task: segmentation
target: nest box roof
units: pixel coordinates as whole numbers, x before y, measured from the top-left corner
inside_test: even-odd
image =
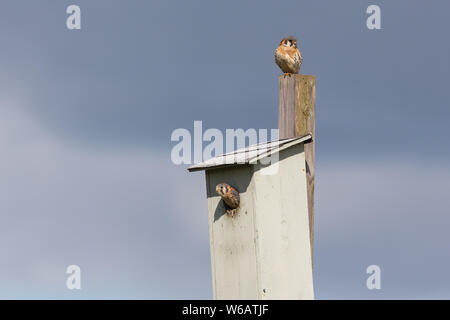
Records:
[[[300,143],[306,142],[312,139],[311,133],[300,137],[298,137],[278,140],[254,145],[215,157],[200,163],[193,165],[187,169],[191,172],[235,165],[252,164],[258,160],[285,149]]]

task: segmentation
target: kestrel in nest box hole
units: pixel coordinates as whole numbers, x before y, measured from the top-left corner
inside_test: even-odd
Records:
[[[285,74],[285,75],[295,74],[299,73],[303,58],[297,46],[297,41],[295,37],[290,36],[282,39],[278,47],[275,52],[275,59],[276,63]]]
[[[218,195],[222,198],[226,205],[227,209],[227,213],[232,216],[236,214],[239,207],[240,200],[240,196],[238,191],[234,188],[228,184],[224,183],[221,183],[216,186],[216,191]]]

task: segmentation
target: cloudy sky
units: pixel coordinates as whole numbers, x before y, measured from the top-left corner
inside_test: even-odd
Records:
[[[450,233],[450,205],[449,92],[450,52],[448,15],[450,2],[436,0],[429,2],[412,0],[384,1],[286,1],[201,1],[99,0],[95,1],[3,0],[0,5],[0,192],[0,298],[54,298],[63,299],[118,298],[183,299],[212,298],[206,199],[203,173],[188,173],[185,165],[177,166],[170,161],[171,133],[175,128],[193,129],[194,120],[202,120],[205,128],[277,128],[278,70],[273,61],[274,50],[283,36],[296,35],[304,57],[302,73],[317,75],[317,167],[316,194],[315,291],[317,299],[344,299],[450,298]],[[367,30],[365,10],[370,3],[380,5],[382,30]],[[66,266],[78,264],[82,271],[82,290],[66,289]],[[381,290],[366,289],[366,268],[373,263],[382,267]],[[66,29],[66,8],[71,4],[81,6],[82,30]]]

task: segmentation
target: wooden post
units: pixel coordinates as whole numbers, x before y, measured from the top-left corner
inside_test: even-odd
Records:
[[[312,75],[297,75],[280,76],[279,81],[279,139],[290,138],[300,136],[310,133],[313,137],[311,142],[305,144],[306,172],[308,200],[309,229],[311,246],[311,258],[313,258],[314,226],[314,180],[315,172],[314,168],[315,156],[315,111],[316,89],[316,78]]]

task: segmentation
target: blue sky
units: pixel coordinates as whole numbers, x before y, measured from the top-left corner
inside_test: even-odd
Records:
[[[203,173],[188,174],[185,166],[174,166],[170,160],[171,134],[175,128],[192,129],[194,120],[202,120],[204,128],[277,128],[277,90],[279,71],[273,60],[274,51],[283,35],[296,35],[304,58],[302,73],[317,75],[317,148],[315,280],[316,297],[325,299],[346,298],[450,298],[449,219],[450,155],[448,146],[450,94],[448,88],[450,46],[448,40],[450,3],[442,1],[233,1],[49,1],[3,0],[0,6],[0,151],[2,155],[0,162],[0,298],[212,298],[206,201]],[[69,32],[66,27],[66,7],[74,2],[82,8],[82,30]],[[72,263],[82,268],[82,291],[67,291],[65,268]],[[382,30],[371,31],[366,28],[366,8],[370,3],[381,6]],[[382,271],[382,289],[369,291],[365,286],[367,265],[378,264]]]

